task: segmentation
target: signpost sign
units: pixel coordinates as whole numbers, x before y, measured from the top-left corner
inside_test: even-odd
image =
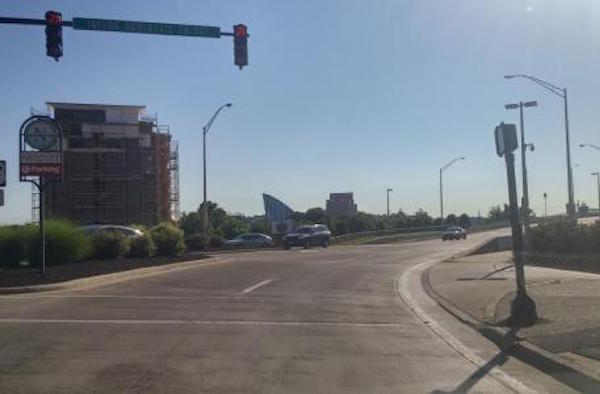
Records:
[[[39,223],[41,258],[40,272],[45,275],[45,230],[44,215],[45,207],[44,192],[46,187],[51,183],[62,179],[62,132],[58,123],[52,118],[45,116],[32,116],[24,121],[19,131],[19,162],[20,180],[33,183],[38,189],[40,198]]]
[[[4,206],[4,189],[0,189],[0,206]]]
[[[217,38],[221,38],[221,32],[220,27],[212,26],[158,23],[120,20],[99,19],[81,18],[75,17],[72,21],[72,27],[76,30],[85,30],[108,31],[136,33],[150,34],[171,35],[200,37]]]

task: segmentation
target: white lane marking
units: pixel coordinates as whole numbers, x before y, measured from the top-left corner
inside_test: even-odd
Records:
[[[17,318],[0,318],[0,324],[89,324],[136,325],[194,325],[213,326],[217,325],[240,326],[306,326],[329,327],[354,327],[377,328],[395,328],[404,327],[404,324],[398,323],[343,322],[313,321],[255,321],[233,320],[180,320],[176,319],[166,320],[151,320],[97,319],[47,319],[41,318],[37,319]]]
[[[240,293],[244,294],[247,294],[255,290],[272,282],[276,280],[275,278],[271,278],[262,281],[256,284],[245,289]]]

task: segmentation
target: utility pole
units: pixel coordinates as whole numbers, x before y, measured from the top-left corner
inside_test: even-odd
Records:
[[[439,169],[439,184],[440,206],[440,228],[442,232],[444,229],[444,208],[443,204],[444,200],[443,195],[443,171],[445,170],[457,161],[467,159],[464,157],[459,157],[454,159],[449,162],[444,166]]]
[[[516,276],[517,294],[511,305],[511,319],[513,324],[524,325],[533,325],[537,319],[537,312],[535,302],[527,295],[524,269],[523,252],[523,233],[519,218],[519,212],[514,161],[514,150],[518,147],[515,124],[502,124],[496,128],[496,148],[499,156],[504,156],[506,165],[510,214],[513,245],[513,256]]]
[[[568,110],[568,106],[567,89],[556,86],[548,82],[529,75],[518,74],[516,75],[505,75],[504,79],[522,78],[527,79],[548,90],[563,99],[564,105],[565,131],[567,175],[568,191],[568,200],[566,207],[567,214],[573,218],[576,214],[576,209],[574,201],[574,187],[571,160],[570,137]]]
[[[390,214],[390,209],[389,198],[390,192],[394,191],[392,190],[394,189],[389,188],[387,190],[386,188],[387,200],[387,215],[389,218]]]
[[[543,195],[544,201],[544,216],[547,217],[547,194],[545,191]]]
[[[529,212],[528,179],[526,161],[526,153],[528,146],[533,152],[534,148],[533,145],[525,143],[525,135],[524,124],[523,107],[534,107],[538,105],[536,101],[523,102],[521,101],[517,104],[506,104],[505,109],[514,109],[519,108],[520,120],[521,153],[522,175],[522,187],[523,191],[522,204],[522,216],[524,228],[528,233],[529,229]]]
[[[230,103],[226,103],[218,108],[214,113],[207,123],[203,128],[203,200],[202,209],[204,232],[206,234],[208,234],[208,227],[209,229],[208,220],[207,193],[207,177],[206,154],[206,136],[211,127],[219,113],[225,108],[229,108],[233,105]]]
[[[600,216],[600,172],[597,171],[590,174],[593,176],[596,176],[597,183],[598,199],[598,216]]]

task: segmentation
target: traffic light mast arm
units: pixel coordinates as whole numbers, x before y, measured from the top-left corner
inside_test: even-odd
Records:
[[[0,24],[10,24],[33,25],[46,25],[46,20],[44,19],[19,18],[8,17],[0,17]],[[72,27],[72,21],[62,21],[62,26]]]

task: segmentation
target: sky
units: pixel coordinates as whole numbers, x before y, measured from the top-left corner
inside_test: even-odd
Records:
[[[508,201],[504,160],[495,155],[493,129],[500,121],[518,123],[518,111],[505,111],[504,103],[537,100],[539,107],[525,109],[525,136],[536,148],[528,157],[530,207],[540,216],[544,211],[543,192],[548,193],[548,214],[563,212],[567,196],[563,102],[559,97],[524,79],[504,80],[504,74],[529,74],[568,88],[575,198],[595,208],[598,204],[596,185],[590,173],[600,169],[600,151],[579,147],[580,143],[600,143],[598,125],[600,118],[600,2],[593,0],[454,0],[401,0],[203,1],[148,1],[87,1],[32,1],[3,3],[2,16],[42,18],[47,9],[61,11],[64,19],[87,17],[220,26],[226,32],[236,23],[246,23],[249,33],[249,66],[240,71],[233,63],[233,39],[190,38],[63,29],[64,55],[58,63],[45,55],[45,40],[42,26],[0,25],[0,158],[8,161],[8,184],[5,190],[5,206],[0,208],[0,223],[22,223],[31,220],[31,185],[18,182],[18,128],[33,108],[44,111],[46,101],[147,105],[149,114],[158,114],[160,124],[168,124],[180,145],[181,209],[195,211],[202,199],[202,127],[219,105],[232,101],[233,107],[222,112],[208,135],[208,197],[232,213],[263,214],[262,192],[270,193],[300,212],[314,206],[324,207],[330,192],[352,191],[360,211],[385,213],[387,188],[391,188],[390,209],[411,213],[420,208],[439,216],[439,168],[457,156],[467,157],[444,172],[445,213],[487,214],[490,207]],[[521,161],[517,156],[519,195]]]

